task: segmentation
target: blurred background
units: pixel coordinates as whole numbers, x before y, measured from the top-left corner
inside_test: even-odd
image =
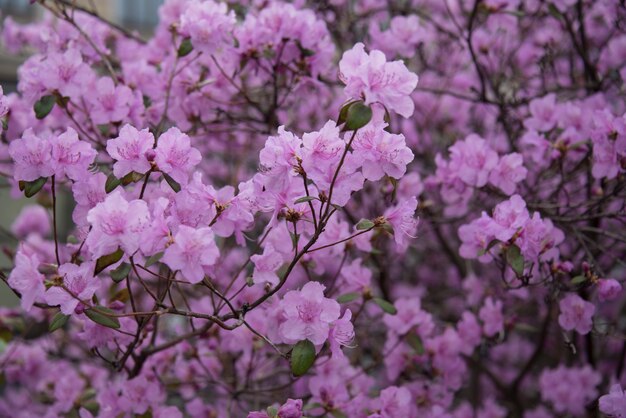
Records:
[[[158,8],[165,0],[71,0],[71,3],[80,5],[91,10],[96,10],[101,16],[130,30],[135,30],[148,38],[158,21]],[[7,183],[0,180],[0,248],[14,248],[15,242],[10,233],[11,225],[24,206],[28,205],[37,204],[36,198],[28,199],[24,198],[16,200],[11,197],[11,189]],[[0,0],[0,22],[10,16],[13,20],[24,23],[38,20],[42,17],[45,10],[40,4],[31,4],[30,0]],[[16,91],[17,83],[17,69],[27,56],[9,55],[0,44],[0,84],[3,88],[5,95]],[[61,195],[59,201],[59,229],[62,237],[66,237],[71,225],[71,203]],[[13,292],[0,280],[0,306],[15,306],[20,303]],[[0,251],[0,268],[5,271],[13,265],[4,251]]]

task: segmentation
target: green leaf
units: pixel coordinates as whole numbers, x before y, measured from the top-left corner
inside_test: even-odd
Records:
[[[356,228],[358,230],[365,230],[373,228],[376,225],[370,220],[366,219],[362,219],[357,223]]]
[[[345,123],[347,119],[348,113],[349,108],[355,103],[357,102],[356,100],[352,100],[344,104],[340,110],[339,116],[338,118],[337,125],[340,125]]]
[[[507,248],[505,255],[506,260],[518,277],[523,275],[524,267],[524,259],[518,246],[513,245]]]
[[[376,297],[372,299],[383,311],[391,315],[395,315],[397,312],[397,310],[393,304],[381,298]]]
[[[296,376],[303,376],[310,368],[314,364],[316,355],[315,347],[311,341],[307,340],[300,340],[294,347],[291,353],[291,357],[290,361],[292,373]]]
[[[159,252],[149,257],[146,261],[144,267],[149,267],[154,264],[158,262],[163,257],[164,253],[165,252]]]
[[[418,355],[423,355],[425,352],[424,346],[421,337],[417,334],[413,332],[411,332],[406,336],[406,340]]]
[[[142,96],[144,108],[149,108],[152,104],[152,100],[149,96],[145,95]]]
[[[306,196],[299,198],[294,201],[294,204],[296,204],[308,202],[315,200],[319,199],[318,198],[311,196]]]
[[[143,178],[144,178],[144,174],[136,172],[133,171],[124,176],[121,180],[122,185],[126,186],[127,185],[132,183],[137,182]]]
[[[114,190],[116,188],[121,184],[121,180],[117,178],[112,174],[110,174],[107,178],[106,182],[105,183],[105,191],[107,194]]]
[[[94,309],[86,309],[84,312],[88,318],[94,322],[106,327],[116,329],[120,328],[120,324],[117,317],[107,316],[106,313],[110,314],[114,314],[115,312],[108,308],[100,306],[95,306]]]
[[[49,332],[53,332],[58,329],[63,327],[67,322],[70,316],[66,315],[65,315],[61,312],[57,312],[50,322],[49,325]]]
[[[587,280],[586,276],[580,275],[578,275],[571,279],[570,283],[574,285],[582,284],[583,283]]]
[[[131,268],[131,265],[127,263],[122,263],[120,266],[110,272],[110,275],[114,282],[119,282],[126,278],[130,272]]]
[[[347,293],[337,297],[336,301],[341,304],[343,304],[351,302],[357,299],[361,296],[359,293],[355,292],[350,292],[352,293]]]
[[[334,418],[348,418],[348,417],[345,413],[340,410],[335,409],[330,412],[331,414]]]
[[[480,256],[484,255],[488,252],[496,245],[500,242],[500,241],[496,239],[492,239],[494,240],[491,240],[485,249],[483,249],[479,250],[478,255]]]
[[[273,406],[269,406],[266,410],[267,414],[270,418],[276,418],[278,414],[278,410],[277,408]]]
[[[187,55],[192,52],[193,48],[190,38],[185,38],[181,43],[177,51],[178,58],[179,57],[183,57]]]
[[[348,130],[353,131],[359,129],[368,124],[372,117],[372,111],[370,107],[366,105],[361,101],[354,103],[348,108],[344,130]]]
[[[172,177],[167,174],[163,172],[162,173],[163,177],[172,189],[173,190],[177,193],[181,190],[181,187],[179,183],[175,181]]]
[[[551,4],[548,5],[548,9],[550,14],[558,19],[562,18],[561,17],[561,14],[559,10],[555,5],[551,3]]]
[[[108,267],[116,263],[123,257],[124,253],[122,249],[118,248],[115,252],[101,257],[97,260],[94,272],[94,276],[98,274]]]
[[[47,177],[41,177],[33,181],[28,182],[22,181],[19,182],[19,188],[24,191],[26,197],[28,198],[32,197],[38,193],[43,187],[46,183],[48,179]]]
[[[34,104],[34,109],[37,119],[42,119],[46,117],[52,110],[56,102],[56,99],[54,95],[45,95]]]
[[[300,236],[300,234],[295,234],[290,231],[289,233],[292,241],[292,248],[296,248],[299,242]]]

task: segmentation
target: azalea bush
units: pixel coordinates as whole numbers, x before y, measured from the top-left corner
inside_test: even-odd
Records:
[[[167,0],[158,10],[160,21],[149,39],[106,20],[93,8],[62,0],[38,0],[45,13],[40,21],[24,24],[5,16],[2,29],[3,48],[25,59],[18,71],[17,93],[1,95],[0,180],[14,198],[28,201],[5,235],[3,251],[11,262],[0,277],[20,300],[20,307],[0,310],[0,417],[234,417],[267,418],[327,417],[524,418],[626,416],[626,315],[623,282],[626,277],[626,7],[618,0],[227,1]]]

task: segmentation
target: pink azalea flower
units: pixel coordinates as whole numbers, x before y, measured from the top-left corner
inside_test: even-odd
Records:
[[[450,165],[456,172],[459,178],[468,185],[476,187],[482,187],[486,185],[491,171],[498,165],[498,156],[496,152],[492,150],[484,139],[474,134],[470,134],[465,140],[456,142],[449,148],[450,154]]]
[[[324,297],[324,286],[318,282],[307,282],[300,291],[290,291],[286,293],[280,304],[285,320],[279,327],[279,334],[285,343],[293,344],[301,340],[307,339],[317,346],[321,346],[328,337],[331,324],[340,317],[340,305],[334,300]]]
[[[380,417],[385,418],[407,417],[411,416],[413,398],[408,389],[400,387],[390,386],[381,391],[378,402],[380,404],[377,408],[380,412]]]
[[[462,243],[459,252],[462,257],[469,259],[478,259],[483,262],[489,261],[492,257],[488,254],[479,255],[482,250],[486,250],[489,244],[495,237],[492,232],[493,219],[483,212],[480,218],[474,220],[468,224],[461,225],[457,231]]]
[[[394,238],[396,245],[400,248],[406,248],[408,244],[408,238],[412,239],[416,237],[417,228],[419,221],[415,216],[415,212],[417,208],[417,200],[414,196],[401,202],[397,205],[386,210],[383,216],[393,229],[394,233]]]
[[[352,313],[349,309],[345,310],[343,317],[333,322],[331,326],[328,338],[332,355],[335,356],[344,356],[340,346],[348,346],[353,341],[355,334],[353,325],[351,321]]]
[[[515,233],[526,224],[530,218],[525,201],[517,194],[512,196],[509,200],[500,203],[494,208],[493,215],[492,232],[496,239],[505,242],[512,238]]]
[[[36,136],[31,128],[28,128],[21,138],[10,142],[9,147],[9,154],[15,163],[14,167],[14,180],[33,181],[41,177],[48,177],[54,174],[54,168],[52,158],[52,147],[50,141]]]
[[[96,124],[106,124],[112,122],[118,122],[124,120],[129,114],[130,110],[130,106],[133,101],[133,94],[131,89],[125,85],[120,85],[116,86],[110,77],[102,77],[97,82],[95,88],[95,94],[88,96],[92,106],[90,113],[92,121]]]
[[[20,213],[11,226],[11,231],[18,239],[23,239],[32,233],[45,237],[49,234],[51,229],[50,224],[50,217],[46,209],[39,205],[28,205],[23,208]]]
[[[79,140],[77,132],[73,128],[69,127],[66,132],[58,136],[53,137],[51,142],[52,146],[52,164],[56,177],[62,177],[66,174],[70,179],[78,181],[86,177],[89,166],[95,161],[97,153],[89,143]]]
[[[326,175],[330,172],[334,173],[338,165],[345,148],[346,144],[340,136],[339,129],[334,121],[328,121],[319,132],[315,132],[305,133],[302,138],[302,142],[303,146],[301,150],[302,165],[308,177],[317,183],[318,181],[323,182]]]
[[[415,326],[418,334],[422,337],[428,337],[434,328],[434,324],[431,315],[421,308],[421,302],[419,298],[414,297],[412,298],[402,298],[395,301],[394,305],[398,311],[395,315],[385,314],[382,320],[389,329],[399,335],[407,334]]]
[[[107,177],[104,173],[100,172],[94,174],[89,173],[72,184],[72,193],[76,202],[72,217],[75,223],[79,226],[83,226],[87,224],[87,212],[99,203],[104,201],[107,196],[105,186]]]
[[[358,100],[364,99],[366,104],[378,102],[385,106],[389,111],[394,111],[407,119],[414,113],[414,103],[410,95],[416,87],[418,80],[418,76],[410,72],[402,61],[387,62],[384,53],[378,50],[374,50],[367,54],[362,43],[357,43],[351,50],[344,52],[341,61],[339,62],[340,78],[346,85],[345,92],[348,97]]]
[[[48,55],[44,65],[44,70],[41,75],[43,85],[51,92],[56,90],[63,96],[76,100],[80,99],[83,89],[92,84],[94,74],[90,67],[84,62],[78,48],[70,48],[63,53],[52,53]]]
[[[63,279],[63,284],[71,293],[59,286],[54,286],[48,289],[44,296],[44,300],[50,305],[60,305],[61,312],[66,315],[70,315],[82,307],[80,301],[90,301],[92,297],[100,287],[100,280],[93,277],[93,263],[85,262],[79,266],[74,264],[68,263],[61,265],[58,270],[59,274]]]
[[[154,160],[160,170],[169,175],[180,184],[187,184],[189,177],[189,173],[202,159],[200,152],[195,148],[191,147],[189,136],[183,133],[177,128],[173,127],[161,135],[158,139],[158,144],[155,150],[156,155]]]
[[[15,265],[8,278],[8,283],[10,287],[21,294],[21,308],[29,312],[36,300],[43,296],[45,289],[44,282],[45,278],[38,270],[40,262],[36,255],[28,255],[20,248],[17,252],[15,259]]]
[[[593,327],[593,321],[592,319],[595,312],[595,305],[586,301],[576,294],[570,293],[559,302],[560,314],[558,318],[559,325],[566,331],[575,330],[582,335],[589,333]]]
[[[549,94],[544,97],[532,100],[529,106],[531,117],[525,120],[524,124],[526,128],[542,132],[551,130],[557,124],[556,101],[556,94]]]
[[[525,179],[528,171],[523,165],[523,159],[521,154],[515,153],[511,153],[500,158],[498,164],[490,173],[489,178],[489,182],[500,189],[509,196],[515,192],[517,183],[518,183]]]
[[[289,175],[294,177],[295,173],[293,169],[298,166],[297,159],[300,155],[302,140],[291,132],[285,130],[284,126],[279,126],[277,136],[269,136],[265,143],[264,148],[260,151],[259,158],[263,174],[274,178],[278,181]]]
[[[203,267],[214,265],[219,256],[219,250],[215,242],[213,233],[210,228],[206,227],[196,229],[185,225],[181,225],[174,238],[174,243],[167,248],[162,259],[163,263],[167,264],[172,270],[180,270],[185,279],[191,283],[198,283],[202,281],[205,275]]]
[[[386,124],[375,124],[371,123],[359,130],[353,143],[354,154],[355,158],[361,160],[363,165],[362,170],[365,179],[372,181],[376,181],[381,179],[386,174],[392,178],[399,179],[406,173],[406,167],[414,158],[413,152],[406,145],[404,136],[401,134],[391,134],[385,130]]]
[[[618,383],[611,386],[609,393],[604,395],[599,398],[599,408],[601,412],[612,418],[626,418],[626,395],[619,383]]]
[[[151,168],[150,163],[145,155],[148,150],[151,150],[154,144],[154,136],[150,133],[148,129],[138,130],[132,126],[127,124],[120,131],[118,137],[107,141],[106,149],[109,155],[116,161],[113,167],[113,172],[116,177],[121,178],[131,172],[145,173]]]
[[[598,289],[598,299],[601,301],[610,301],[615,299],[621,294],[622,290],[622,285],[617,280],[610,278],[604,279],[599,279],[597,283]]]
[[[119,190],[114,190],[103,202],[99,203],[87,213],[87,221],[92,226],[86,240],[86,245],[95,259],[114,252],[120,247],[126,255],[132,255],[138,250],[140,241],[140,234],[149,224],[150,216],[146,202],[142,200],[133,200],[129,202],[124,198]]]
[[[285,259],[282,254],[276,251],[272,245],[266,245],[263,254],[254,254],[250,259],[255,266],[252,278],[255,283],[261,283],[259,284],[270,283],[273,287],[279,283],[279,278],[275,272],[282,266],[285,261]]]
[[[568,368],[562,365],[554,369],[544,369],[539,379],[539,392],[543,400],[551,403],[555,412],[560,414],[577,416],[585,410],[585,406],[597,397],[597,392],[596,387],[602,380],[601,376],[589,366]],[[575,386],[570,382],[576,382]]]
[[[234,11],[228,11],[228,7],[226,3],[218,3],[211,0],[202,2],[190,2],[181,17],[180,32],[190,37],[193,45],[197,50],[209,54],[213,53],[228,42],[232,40],[232,34],[236,21],[236,17]]]
[[[504,319],[502,311],[502,302],[498,300],[494,301],[491,297],[487,297],[483,306],[479,312],[479,317],[483,322],[483,330],[486,336],[492,337],[498,334],[504,330]]]

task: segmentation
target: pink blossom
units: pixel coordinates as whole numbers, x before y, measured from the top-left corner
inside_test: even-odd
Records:
[[[383,321],[388,328],[399,335],[403,335],[409,332],[412,328],[416,327],[418,334],[422,337],[428,336],[434,328],[431,315],[421,308],[421,303],[419,298],[402,298],[395,301],[394,305],[398,311],[395,315],[387,314],[383,315]]]
[[[202,281],[205,275],[203,267],[214,265],[219,256],[219,250],[215,242],[213,233],[210,228],[206,227],[196,229],[182,224],[174,237],[174,243],[168,247],[165,251],[162,261],[166,264],[173,270],[180,270],[185,279],[191,283],[198,283]]]
[[[95,94],[88,96],[92,107],[90,113],[92,120],[95,124],[106,124],[110,122],[120,122],[128,117],[130,110],[130,106],[133,100],[133,94],[130,88],[125,85],[120,85],[116,86],[110,77],[102,77],[97,82],[95,88]]]
[[[626,394],[618,383],[611,386],[609,393],[604,395],[599,398],[599,408],[601,412],[612,418],[626,418]]]
[[[340,137],[340,131],[334,121],[328,121],[319,132],[315,132],[305,133],[302,138],[302,142],[303,146],[301,150],[302,165],[308,177],[314,181],[323,181],[328,172],[335,172],[347,143]]]
[[[83,92],[83,89],[90,85],[94,77],[93,71],[83,60],[81,54],[77,48],[71,48],[63,53],[51,53],[47,58],[44,64],[45,69],[42,73],[42,84],[51,92],[56,90],[63,96],[69,97],[73,100],[78,100]]]
[[[483,330],[486,336],[492,337],[498,334],[504,330],[504,319],[502,311],[503,303],[498,300],[494,301],[491,297],[487,297],[483,306],[479,312],[479,317],[483,322]]]
[[[489,178],[489,182],[500,189],[509,196],[514,193],[518,183],[525,179],[528,171],[523,165],[523,159],[521,154],[516,153],[512,153],[501,157],[497,165],[490,173]]]
[[[391,134],[385,130],[386,124],[370,124],[358,131],[352,146],[354,150],[354,156],[362,161],[362,171],[365,179],[372,181],[380,180],[385,174],[396,179],[400,179],[405,174],[407,164],[411,162],[414,158],[413,152],[406,146],[404,135]]]
[[[39,205],[28,205],[23,208],[20,213],[11,226],[11,231],[17,238],[22,239],[26,238],[29,234],[34,233],[44,237],[48,235],[51,231],[50,222],[50,217],[46,209]]]
[[[351,321],[352,317],[352,312],[348,309],[345,310],[343,317],[333,322],[331,326],[328,338],[332,355],[335,356],[343,356],[343,352],[341,350],[341,346],[348,346],[353,340],[355,335],[354,331],[354,327]]]
[[[307,339],[317,346],[321,346],[328,337],[331,325],[340,315],[340,305],[334,300],[324,297],[324,286],[318,282],[307,282],[300,291],[288,291],[281,301],[280,306],[285,320],[279,327],[279,334],[285,343],[293,344],[301,340]]]
[[[558,318],[559,325],[566,331],[574,330],[581,334],[587,334],[593,329],[593,316],[595,312],[595,305],[586,301],[576,294],[570,293],[559,302],[560,314]]]
[[[542,399],[551,403],[556,412],[562,414],[567,414],[578,415],[585,412],[585,406],[597,397],[597,393],[596,387],[602,379],[600,375],[589,366],[568,368],[562,365],[553,370],[544,369],[539,379],[539,389]],[[571,382],[577,382],[573,386]]]
[[[69,127],[66,132],[58,136],[53,137],[51,142],[52,146],[52,165],[56,176],[61,178],[66,175],[73,180],[78,181],[84,178],[90,165],[91,165],[98,154],[89,143],[79,140],[77,132],[73,128]]]
[[[35,301],[41,297],[45,293],[44,276],[38,270],[40,262],[36,255],[29,255],[18,249],[15,259],[15,265],[8,278],[8,283],[10,287],[21,294],[21,308],[29,312]]]
[[[279,126],[277,136],[268,137],[264,147],[260,152],[259,158],[263,174],[279,180],[287,175],[295,175],[293,168],[298,166],[297,159],[300,156],[302,140],[292,133],[285,130],[284,126]]]
[[[483,212],[480,218],[474,220],[468,224],[461,225],[458,230],[458,235],[462,242],[459,252],[462,257],[469,259],[478,259],[484,262],[491,260],[492,257],[488,254],[480,254],[481,250],[484,251],[495,237],[492,231],[493,219]]]
[[[417,200],[414,196],[401,202],[397,205],[386,210],[383,216],[393,229],[394,233],[394,239],[397,246],[401,248],[406,248],[408,244],[408,238],[415,238],[419,221],[415,216],[415,212],[417,208]]]
[[[15,163],[14,176],[15,180],[33,181],[41,177],[48,177],[54,174],[54,168],[52,158],[52,149],[51,142],[36,135],[31,128],[28,128],[20,139],[12,141],[9,145],[9,154]]]
[[[366,104],[377,102],[382,104],[388,109],[397,113],[406,118],[410,117],[414,111],[414,103],[410,95],[416,87],[418,80],[418,76],[410,72],[402,61],[387,62],[384,53],[375,49],[367,54],[362,43],[357,43],[351,50],[344,52],[341,61],[339,62],[340,78],[346,85],[345,92],[348,97],[358,100],[364,99]]]
[[[165,173],[169,174],[173,179],[182,184],[187,184],[189,177],[189,173],[202,159],[200,152],[195,148],[191,147],[189,136],[183,133],[177,128],[173,127],[161,135],[158,139],[158,144],[155,151],[156,152],[155,161],[159,169]]]
[[[71,263],[67,263],[60,266],[58,270],[59,274],[62,278],[63,288],[59,286],[54,286],[48,289],[44,296],[44,300],[50,305],[60,305],[61,312],[66,315],[70,315],[83,306],[79,301],[91,301],[91,298],[100,287],[100,280],[93,277],[93,263],[84,263],[79,266]]]
[[[252,278],[255,283],[268,283],[275,287],[279,282],[279,278],[276,273],[279,268],[283,265],[286,260],[281,253],[277,252],[271,244],[265,246],[263,254],[254,254],[250,259],[255,266]]]
[[[86,240],[86,245],[95,259],[114,252],[120,247],[126,255],[132,256],[138,249],[140,241],[140,234],[149,223],[150,217],[147,205],[144,201],[140,200],[127,201],[118,189],[107,196],[103,202],[99,203],[87,213],[87,221],[92,226]]]
[[[492,150],[484,139],[474,134],[470,134],[465,140],[456,142],[449,148],[450,156],[450,164],[456,172],[459,178],[468,185],[476,187],[482,187],[487,184],[491,171],[496,168],[498,161],[498,156],[496,152]]]
[[[604,301],[608,301],[616,299],[620,295],[622,291],[622,285],[617,280],[610,278],[604,279],[599,279],[597,283],[598,289],[598,298],[601,302]]]
[[[381,32],[377,21],[373,22],[370,28],[370,36],[374,47],[382,51],[387,55],[392,56],[397,54],[402,57],[410,58],[414,56],[419,43],[423,38],[423,32],[417,15],[410,15],[408,16],[394,16],[389,23],[389,29]]]
[[[502,202],[496,206],[493,212],[493,222],[491,225],[495,238],[504,242],[509,240],[519,229],[523,227],[530,218],[525,202],[520,195],[514,194],[509,200]]]
[[[193,45],[197,50],[209,54],[213,53],[228,42],[232,40],[232,32],[236,23],[236,19],[234,11],[229,11],[226,3],[219,3],[209,0],[210,1],[199,2],[195,1],[189,3],[181,17],[180,31],[190,37]]]
[[[80,178],[79,180],[72,184],[72,193],[77,204],[73,211],[72,218],[75,223],[79,226],[83,226],[87,224],[87,212],[99,203],[104,201],[107,195],[105,190],[105,186],[107,177],[104,173],[99,172],[95,174],[89,174]]]
[[[300,399],[289,399],[278,409],[278,418],[301,418],[303,415],[303,401]]]
[[[381,391],[378,402],[379,406],[377,408],[380,412],[380,418],[393,418],[405,416],[407,417],[411,416],[412,395],[406,388],[391,386]]]
[[[549,131],[557,124],[556,103],[556,94],[549,94],[544,97],[532,100],[529,106],[531,117],[525,120],[524,124],[526,128],[535,130],[541,132]]]
[[[131,172],[145,173],[151,168],[150,164],[145,155],[148,150],[151,150],[154,144],[154,136],[150,133],[148,129],[138,130],[132,126],[127,124],[122,127],[117,138],[111,139],[107,141],[106,149],[109,155],[116,161],[113,167],[113,172],[116,177],[121,178]]]

